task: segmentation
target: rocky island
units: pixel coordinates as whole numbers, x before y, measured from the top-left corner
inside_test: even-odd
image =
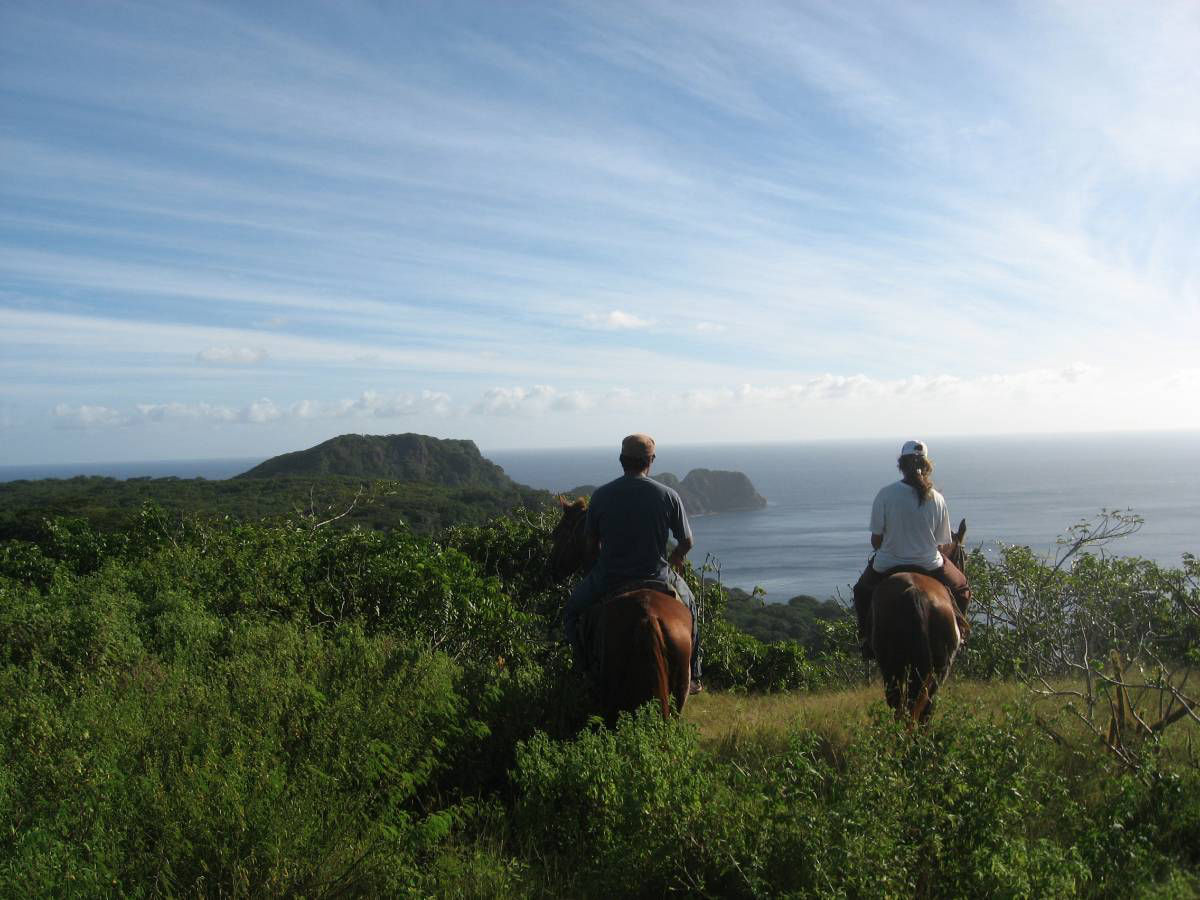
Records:
[[[738,471],[699,469],[690,470],[682,480],[670,472],[651,475],[653,479],[677,491],[689,516],[699,516],[720,513],[761,509],[767,505],[767,500],[757,492],[747,475]],[[581,485],[567,493],[577,496],[590,495],[595,489],[596,485]]]

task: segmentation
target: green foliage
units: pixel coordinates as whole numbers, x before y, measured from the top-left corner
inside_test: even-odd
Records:
[[[1005,547],[995,562],[973,553],[968,567],[982,624],[971,638],[965,669],[973,674],[1014,676],[1026,682],[1045,705],[1051,705],[1083,725],[1090,741],[1101,741],[1123,765],[1136,769],[1151,765],[1162,744],[1166,730],[1180,722],[1196,723],[1195,691],[1188,685],[1200,660],[1200,575],[1194,557],[1185,556],[1183,569],[1167,569],[1151,561],[1107,555],[1097,549],[1140,528],[1141,519],[1130,512],[1103,511],[1095,520],[1082,522],[1069,529],[1053,562],[1037,557],[1026,547]]]
[[[479,714],[501,715],[543,687],[538,668],[513,666],[538,652],[528,641],[529,617],[516,610],[497,579],[485,576],[461,553],[405,531],[388,533],[194,522],[167,532],[153,509],[134,528],[117,536],[103,536],[78,522],[50,522],[44,547],[6,544],[0,581],[0,686],[11,701],[0,714],[0,805],[14,828],[0,835],[0,895],[38,895],[69,883],[85,894],[149,886],[165,892],[320,893],[330,890],[388,894],[417,889],[426,878],[425,859],[447,840],[456,819],[455,785],[502,782],[508,760],[485,749],[492,730]]]
[[[516,826],[534,848],[560,853],[580,868],[573,874],[579,889],[600,895],[659,895],[668,891],[692,888],[689,865],[707,804],[712,802],[706,770],[710,767],[701,754],[694,730],[677,722],[664,722],[649,704],[634,717],[623,716],[615,730],[607,730],[597,723],[569,742],[555,741],[540,733],[519,747],[514,778],[519,798],[516,808]]]
[[[45,519],[57,517],[77,517],[102,533],[120,532],[134,525],[147,501],[159,505],[168,519],[177,523],[190,517],[231,518],[245,522],[287,517],[316,523],[329,520],[332,527],[347,528],[356,525],[375,530],[403,527],[429,534],[456,523],[481,523],[515,508],[540,509],[551,505],[550,494],[515,484],[442,484],[337,475],[292,475],[275,477],[220,480],[166,478],[121,480],[99,477],[0,482],[0,538],[45,542]]]
[[[851,612],[845,605],[833,599],[822,601],[807,595],[796,596],[784,603],[765,603],[759,595],[729,588],[729,600],[724,617],[741,631],[751,635],[766,643],[788,640],[801,644],[812,654],[819,655],[832,648],[827,645],[824,625],[851,617]]]
[[[435,538],[410,529],[316,528],[308,517],[270,523],[186,518],[154,505],[130,510],[126,526],[113,530],[79,518],[50,520],[29,540],[0,541],[0,850],[0,896],[114,895],[599,896],[680,893],[737,897],[789,895],[1056,896],[1195,889],[1200,857],[1200,784],[1196,771],[1157,753],[1140,770],[1097,777],[1108,762],[1098,749],[1067,753],[1025,714],[940,710],[932,727],[911,735],[883,714],[835,738],[795,727],[786,741],[710,749],[686,721],[663,722],[647,709],[609,729],[582,726],[587,710],[556,632],[564,591],[544,579],[550,516],[530,512],[454,528]],[[859,670],[849,619],[822,620],[821,656],[789,640],[765,643],[738,631],[724,618],[731,600],[700,568],[687,575],[701,602],[708,686],[750,691],[811,690],[846,679]],[[1076,565],[1076,583],[1138,603],[1136,591],[1151,582],[1172,590],[1160,611],[1191,602],[1196,567],[1177,575],[1101,561]],[[1001,585],[1002,571],[979,579],[988,591]]]
[[[1169,860],[1195,858],[1181,842],[1195,837],[1197,798],[1178,777],[1144,782],[1127,776],[1108,783],[1089,804],[1078,798],[1092,788],[1090,775],[1064,773],[1049,746],[1019,713],[997,722],[961,713],[948,715],[932,728],[913,735],[882,713],[837,749],[813,732],[794,731],[784,752],[742,752],[735,760],[705,754],[688,724],[663,722],[646,709],[609,732],[596,726],[565,742],[538,735],[520,746],[514,779],[519,790],[513,827],[532,855],[563,876],[558,890],[574,896],[655,896],[674,891],[716,896],[1048,896],[1106,895],[1124,889],[1132,878],[1144,886],[1181,875]],[[1187,824],[1174,830],[1166,820],[1172,814]]]
[[[765,643],[722,620],[710,623],[703,637],[705,678],[720,688],[764,692],[811,690],[850,683],[862,676],[862,666],[857,657],[856,626],[849,618],[823,623],[821,642],[828,650],[821,656],[813,659],[802,645],[790,640]]]

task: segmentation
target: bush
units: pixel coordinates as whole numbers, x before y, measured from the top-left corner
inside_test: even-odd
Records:
[[[597,723],[570,741],[554,741],[542,733],[519,745],[514,781],[518,791],[514,824],[530,855],[551,854],[559,871],[570,873],[566,893],[591,896],[656,896],[673,891],[725,894],[736,879],[737,859],[725,853],[731,830],[742,818],[731,814],[741,803],[722,781],[712,760],[700,750],[695,728],[676,720],[665,722],[650,704],[633,716],[623,713],[616,729],[608,730]]]

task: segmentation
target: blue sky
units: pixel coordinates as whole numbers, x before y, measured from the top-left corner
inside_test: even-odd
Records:
[[[880,436],[1200,428],[1200,3],[1013,3],[93,3],[5,2],[0,20],[0,464],[270,455],[348,432],[467,436],[486,448],[605,445],[636,429],[675,443]]]

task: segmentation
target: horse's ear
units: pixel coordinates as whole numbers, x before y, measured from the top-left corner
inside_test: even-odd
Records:
[[[571,504],[564,495],[560,494],[555,497],[556,501],[561,509],[567,509]]]
[[[954,536],[954,542],[961,544],[965,538],[966,530],[966,523],[965,518],[962,519]]]

